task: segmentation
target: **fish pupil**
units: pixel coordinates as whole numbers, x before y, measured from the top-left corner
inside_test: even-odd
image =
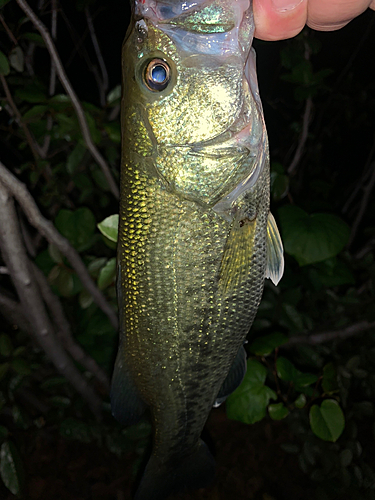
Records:
[[[170,80],[170,68],[167,62],[161,59],[152,59],[147,65],[145,69],[144,74],[143,80],[147,88],[152,91],[162,91],[167,87]]]
[[[152,78],[155,82],[156,83],[164,83],[167,77],[167,73],[165,68],[163,66],[159,65],[158,65],[153,68],[151,73],[152,77]]]

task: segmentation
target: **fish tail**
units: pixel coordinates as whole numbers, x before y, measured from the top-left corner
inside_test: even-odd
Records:
[[[172,493],[186,489],[194,489],[203,488],[213,481],[215,474],[215,462],[208,448],[204,442],[200,440],[197,448],[190,454],[184,457],[179,460],[175,457],[166,463],[162,463],[152,454],[135,495],[134,500],[165,500]]]

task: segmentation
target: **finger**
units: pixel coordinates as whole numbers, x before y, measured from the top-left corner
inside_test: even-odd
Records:
[[[307,16],[307,0],[254,0],[253,5],[255,28],[255,37],[264,40],[278,40],[290,38],[297,35],[303,28],[306,22]]]
[[[316,30],[325,31],[331,31],[339,29],[346,25],[353,19],[362,13],[371,5],[375,6],[375,1],[367,0],[309,0],[307,22],[308,26]]]

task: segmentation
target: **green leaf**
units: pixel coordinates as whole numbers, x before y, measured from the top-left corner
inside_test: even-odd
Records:
[[[306,396],[304,394],[300,394],[296,400],[294,401],[294,405],[298,408],[300,409],[304,407],[306,404]]]
[[[83,159],[86,152],[86,147],[78,143],[71,153],[69,155],[67,159],[67,162],[66,167],[69,174],[73,174],[81,163]]]
[[[30,32],[28,33],[24,33],[21,35],[23,39],[25,39],[38,45],[39,46],[45,46],[44,41],[41,35],[37,33],[34,33]]]
[[[298,371],[296,367],[287,359],[284,357],[279,357],[276,362],[276,366],[277,374],[279,378],[285,381],[295,381],[298,375]]]
[[[98,228],[104,236],[110,240],[110,241],[117,242],[118,236],[118,231],[119,215],[115,214],[108,217],[99,223],[97,225]]]
[[[109,104],[113,104],[113,103],[121,98],[121,85],[118,85],[115,87],[108,93],[107,98],[107,103]]]
[[[14,371],[15,370],[18,374],[23,375],[28,375],[32,372],[31,371],[29,364],[25,359],[21,358],[17,358],[12,361],[11,365]]]
[[[268,406],[268,410],[270,417],[274,420],[281,420],[286,417],[289,413],[289,411],[285,406],[283,403],[279,403],[275,404],[271,404]]]
[[[104,257],[100,257],[93,260],[88,264],[87,268],[89,272],[92,277],[97,278],[99,275],[101,268],[106,264],[108,259]]]
[[[116,258],[112,258],[108,260],[108,261],[100,271],[98,279],[98,286],[100,290],[104,289],[108,286],[115,280],[116,274]]]
[[[333,363],[329,363],[324,366],[323,370],[322,387],[325,393],[331,393],[335,392],[339,390],[337,375],[337,373]]]
[[[57,288],[59,294],[64,297],[68,297],[72,295],[74,284],[72,273],[71,271],[61,266],[57,265],[50,271],[48,278],[49,283]]]
[[[337,401],[332,399],[327,399],[322,402],[321,406],[315,405],[312,406],[309,414],[311,428],[315,435],[323,440],[334,442],[339,438],[343,431],[345,426],[345,419],[342,411]]]
[[[310,278],[313,283],[317,280],[325,287],[332,287],[347,284],[355,284],[355,279],[352,272],[347,264],[341,260],[335,257],[331,258],[316,264],[314,266],[310,271]]]
[[[2,444],[0,452],[0,475],[6,487],[15,495],[19,496],[22,492],[24,484],[24,470],[20,455],[15,445],[12,441],[7,441]]]
[[[318,378],[315,374],[298,372],[297,376],[294,381],[295,384],[297,389],[299,388],[306,387],[310,385],[315,383],[318,379]]]
[[[23,119],[27,121],[28,121],[33,118],[41,118],[48,109],[48,106],[44,105],[36,105],[31,108],[23,115]]]
[[[10,68],[8,60],[4,53],[1,50],[0,52],[0,75],[2,75],[6,76],[9,74],[10,70]]]
[[[60,435],[66,438],[76,440],[84,443],[88,443],[92,442],[93,438],[90,426],[85,423],[74,418],[67,418],[61,423],[60,428]]]
[[[295,257],[300,266],[322,261],[338,254],[344,247],[348,240],[350,231],[348,225],[335,215],[321,213],[309,215],[304,211],[296,206],[288,205],[279,209],[279,214],[285,251]]]
[[[250,344],[249,349],[250,352],[260,356],[266,356],[270,354],[278,347],[288,342],[288,338],[284,335],[280,333],[274,333],[256,339]]]
[[[18,88],[15,92],[15,96],[19,99],[26,102],[31,103],[38,103],[43,102],[47,99],[44,93],[38,86],[34,85],[30,85],[25,88]]]
[[[10,66],[18,72],[23,72],[24,68],[24,55],[22,50],[20,46],[18,45],[10,52],[9,56],[9,60]]]
[[[26,346],[18,346],[13,352],[13,357],[15,357],[23,355],[26,351]]]
[[[106,178],[102,170],[95,164],[93,168],[91,170],[91,174],[93,179],[95,183],[101,190],[105,191],[109,191],[110,189]]]
[[[104,125],[104,128],[107,133],[110,140],[115,143],[120,144],[121,142],[121,130],[120,123],[118,122],[111,122]]]
[[[266,410],[270,399],[277,399],[276,393],[264,384],[267,374],[267,369],[260,363],[257,360],[251,359],[247,363],[247,371],[242,383],[232,394],[228,399],[226,403],[226,409],[228,418],[241,421],[248,424],[252,424],[264,418],[266,414]]]
[[[64,396],[60,396],[56,395],[57,396],[51,396],[49,399],[49,401],[54,407],[63,409],[68,408],[71,404],[71,400],[68,398]]]
[[[93,298],[91,294],[86,290],[85,289],[81,291],[79,295],[79,303],[82,309],[87,309],[93,302]]]
[[[59,249],[53,244],[50,243],[48,247],[48,251],[49,255],[53,261],[53,262],[61,264],[63,263],[63,258],[61,254]]]
[[[5,363],[0,364],[0,381],[2,380],[8,371],[10,364],[11,363],[7,362]]]
[[[273,171],[270,176],[271,186],[271,190],[272,196],[274,201],[278,201],[285,197],[288,192],[289,184],[289,179],[287,175],[283,174]]]
[[[1,334],[0,337],[0,354],[5,357],[9,357],[12,354],[13,350],[13,346],[10,337],[6,334]]]
[[[276,367],[279,378],[285,381],[293,382],[297,390],[308,386],[317,381],[318,377],[313,374],[300,372],[289,360],[283,357],[279,357],[276,362]]]
[[[0,440],[4,440],[7,436],[8,438],[9,433],[8,429],[5,426],[1,425],[0,426]]]
[[[0,0],[0,8],[1,8],[7,4],[10,0]]]
[[[60,210],[55,220],[56,226],[60,233],[67,238],[78,251],[82,251],[90,247],[92,242],[92,237],[95,231],[95,218],[91,210],[85,207],[81,207],[74,211],[63,209]]]
[[[340,462],[343,467],[348,467],[352,461],[353,457],[353,454],[351,450],[349,449],[344,449],[340,454]]]
[[[101,141],[101,134],[96,125],[96,122],[94,116],[92,115],[87,111],[85,111],[85,114],[89,129],[92,139],[93,140],[95,144],[99,144]]]

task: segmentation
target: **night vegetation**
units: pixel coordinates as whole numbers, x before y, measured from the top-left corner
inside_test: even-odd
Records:
[[[120,149],[121,45],[129,19],[129,7],[113,0],[44,1],[0,0],[0,368],[0,497],[43,499],[128,499],[150,439],[150,424],[146,421],[125,430],[111,417],[108,395],[109,382],[117,345],[117,313],[115,277]],[[219,472],[218,483],[205,491],[177,498],[292,500],[308,498],[375,500],[374,420],[375,412],[375,228],[374,224],[375,144],[375,13],[368,11],[337,33],[319,33],[306,29],[292,41],[256,42],[259,84],[269,133],[271,153],[272,207],[282,233],[286,255],[285,275],[277,288],[267,279],[263,299],[247,342],[248,370],[244,382],[226,402],[226,412],[214,410],[207,427],[207,441],[216,450]]]

